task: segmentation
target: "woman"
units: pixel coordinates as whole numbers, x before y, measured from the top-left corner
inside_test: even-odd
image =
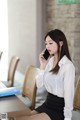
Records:
[[[69,52],[66,38],[64,34],[61,30],[56,29],[47,33],[47,34],[45,37],[45,42],[46,48],[50,54],[52,56],[47,59],[49,60],[45,60],[43,56],[44,52],[41,53],[39,57],[40,63],[40,69],[41,69],[40,73],[37,77],[36,80],[36,84],[38,88],[42,88],[40,87],[45,86],[46,90],[48,91],[48,95],[46,100],[41,106],[37,108],[33,111],[31,112],[31,116],[27,117],[25,116],[23,120],[71,120],[72,116],[73,104],[74,92],[75,74],[75,69],[73,64],[71,60]],[[20,120],[20,118],[18,119]]]

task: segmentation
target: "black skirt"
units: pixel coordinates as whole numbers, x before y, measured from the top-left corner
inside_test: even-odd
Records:
[[[64,111],[63,113],[64,105],[64,98],[59,97],[50,93],[49,92],[46,100],[42,105],[35,109],[38,113],[46,113],[51,119],[52,120],[64,120]]]

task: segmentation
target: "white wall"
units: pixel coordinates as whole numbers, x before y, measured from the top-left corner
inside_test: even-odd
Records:
[[[26,66],[26,65],[31,64],[36,65],[36,50],[37,52],[36,47],[36,0],[8,0],[8,22],[9,32],[8,30],[9,36],[9,58],[10,60],[11,56],[15,55],[19,56],[21,60],[19,64],[19,68],[21,71],[25,71],[24,70]]]
[[[25,69],[28,64],[32,64],[37,66],[39,65],[38,60],[38,54],[41,52],[43,44],[43,33],[44,30],[43,17],[44,19],[43,14],[44,10],[42,8],[44,0],[7,0],[8,2],[8,23],[9,31],[8,29],[9,39],[9,61],[11,57],[11,56],[15,55],[19,56],[21,60],[19,64],[18,69],[22,72],[24,72]]]
[[[0,69],[3,69],[5,66],[5,70],[7,68],[8,56],[8,26],[7,13],[7,0],[0,0],[0,53],[2,50],[3,53],[0,60]],[[1,77],[1,73],[0,75]]]

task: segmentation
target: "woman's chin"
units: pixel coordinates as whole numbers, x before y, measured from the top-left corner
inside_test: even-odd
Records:
[[[54,54],[50,54],[50,56],[54,56]]]

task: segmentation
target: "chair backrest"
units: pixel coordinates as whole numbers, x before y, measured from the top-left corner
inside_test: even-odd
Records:
[[[39,69],[31,65],[29,65],[26,70],[25,75],[23,87],[22,94],[24,96],[26,96],[31,100],[32,104],[30,108],[32,111],[35,107],[36,93],[37,88],[36,87],[36,80],[35,82],[36,78],[35,80],[37,73],[38,75]]]
[[[20,59],[21,58],[16,57],[18,56],[13,56],[10,61],[8,72],[7,82],[8,81],[12,82],[11,83],[11,86],[13,86],[14,80],[15,71],[16,71],[18,63]]]
[[[4,52],[0,51],[0,60],[1,58],[3,53]]]
[[[78,79],[79,80],[77,80],[75,92],[74,98],[74,102],[73,107],[74,105],[74,110],[80,110],[80,75]]]

